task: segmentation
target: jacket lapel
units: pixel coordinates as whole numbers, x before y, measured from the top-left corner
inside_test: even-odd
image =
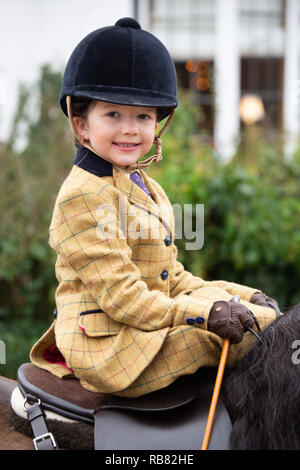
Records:
[[[143,178],[146,185],[150,192],[153,199],[142,190],[138,185],[133,182],[114,166],[113,169],[113,176],[116,184],[116,188],[126,196],[130,203],[135,205],[151,214],[151,216],[157,217],[165,226],[168,233],[173,234],[170,210],[170,206],[165,205],[162,199],[151,183],[147,175],[143,170],[139,170]]]
[[[145,183],[151,194],[152,198],[141,189],[138,185],[131,181],[129,177],[109,162],[95,154],[85,147],[78,147],[74,163],[74,164],[95,175],[100,177],[107,176],[113,176],[117,189],[125,195],[131,203],[139,207],[140,209],[145,210],[153,216],[158,218],[164,225],[168,233],[174,237],[174,228],[173,213],[169,201],[164,199],[154,187],[147,175],[143,170],[139,170],[143,178]]]

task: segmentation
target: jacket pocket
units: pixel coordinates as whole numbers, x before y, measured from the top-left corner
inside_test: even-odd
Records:
[[[80,314],[78,326],[82,330],[84,334],[90,337],[95,337],[117,335],[120,331],[123,325],[119,323],[110,318],[103,310],[99,309],[94,310],[89,310],[81,312]]]

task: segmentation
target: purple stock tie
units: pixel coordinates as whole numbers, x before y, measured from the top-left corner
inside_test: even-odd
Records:
[[[151,197],[151,194],[143,181],[143,180],[139,173],[137,172],[132,172],[130,176],[131,181],[132,181],[138,185],[143,191]]]

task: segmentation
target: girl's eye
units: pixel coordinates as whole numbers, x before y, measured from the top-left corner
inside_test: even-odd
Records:
[[[113,118],[118,117],[118,113],[114,111],[107,113],[107,117],[108,116]]]
[[[140,114],[139,117],[140,119],[145,120],[150,119],[150,116],[147,114]]]

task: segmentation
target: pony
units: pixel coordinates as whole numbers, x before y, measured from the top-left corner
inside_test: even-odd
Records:
[[[16,387],[16,382],[10,379],[0,377],[0,450],[33,450],[33,444],[32,439],[28,436],[22,433],[18,432],[12,428],[9,422],[9,412],[10,400],[13,389]]]
[[[220,399],[227,409],[232,425],[230,438],[224,435],[224,440],[230,439],[230,449],[235,450],[300,450],[300,303],[279,317],[263,331],[259,333],[252,348],[235,367],[226,369]],[[0,435],[4,440],[0,439],[0,449],[33,449],[32,439],[28,436],[16,431],[9,420],[10,397],[17,382],[0,377]],[[215,376],[216,369],[210,369],[209,375]],[[199,450],[201,446],[201,436],[199,436]],[[197,375],[202,371],[197,371]]]
[[[264,330],[260,334],[250,351],[246,354],[235,368],[227,371],[223,386],[223,399],[233,424],[230,440],[231,448],[237,450],[295,450],[300,449],[300,303],[287,311]]]

